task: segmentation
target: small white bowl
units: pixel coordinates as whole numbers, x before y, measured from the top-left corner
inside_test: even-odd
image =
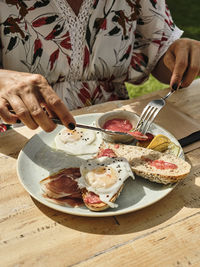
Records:
[[[108,120],[117,119],[124,119],[128,120],[132,124],[133,128],[135,127],[138,121],[138,115],[132,112],[127,111],[123,111],[119,110],[120,111],[115,111],[107,112],[100,116],[96,121],[97,128],[98,127],[103,128],[103,126]],[[130,142],[134,140],[134,137],[130,136],[117,135],[113,135],[105,133],[102,133],[103,137],[104,140],[108,142],[130,143]]]

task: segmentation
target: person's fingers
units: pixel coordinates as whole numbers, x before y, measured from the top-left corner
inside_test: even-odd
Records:
[[[181,84],[185,73],[187,69],[188,65],[188,52],[184,49],[180,50],[175,56],[174,70],[173,68],[170,84],[171,88],[176,90]]]
[[[16,95],[13,95],[9,97],[8,101],[15,113],[17,117],[18,118],[28,127],[31,129],[35,129],[39,126],[38,125],[33,119],[31,116],[29,111],[26,106],[23,102],[21,98],[20,97]]]
[[[44,131],[49,132],[53,131],[56,127],[56,126],[53,122],[48,116],[41,106],[35,95],[34,96],[31,92],[23,95],[21,95],[22,100],[26,106],[29,111],[32,118]]]
[[[0,95],[1,99],[5,99],[14,111],[16,115],[15,119],[19,118],[22,122],[30,128],[33,129],[37,128],[39,125],[46,131],[52,131],[56,126],[51,120],[48,115],[53,116],[56,114],[65,126],[71,129],[75,129],[75,120],[61,100],[53,90],[46,80],[42,75],[36,74],[12,73],[11,71],[12,79],[8,79],[8,83],[5,83]],[[1,104],[0,108],[4,118],[8,117],[7,121],[16,123],[16,121],[12,120],[9,114],[9,112],[3,104]],[[47,112],[43,110],[41,103],[45,103]]]
[[[57,95],[50,86],[45,87],[47,88],[41,88],[42,95],[48,107],[51,110],[56,113],[56,114],[60,119],[65,126],[72,130],[76,127],[75,126],[76,123],[73,117],[66,107],[63,102]]]
[[[45,102],[41,102],[40,104],[43,109],[48,115],[49,118],[53,118],[57,117],[56,113],[51,110],[47,105]]]
[[[173,73],[175,64],[175,57],[173,53],[171,53],[173,52],[169,50],[164,57],[164,63],[171,72],[172,73]],[[177,81],[171,81],[170,86],[173,92],[175,90],[180,86],[175,82]]]
[[[189,86],[194,79],[200,74],[200,42],[198,41],[184,38],[176,41],[171,45],[165,54],[163,58],[164,59],[164,63],[172,73],[170,84],[171,88],[174,89],[185,87]]]
[[[10,112],[8,108],[8,104],[7,101],[1,98],[0,101],[0,117],[5,123],[12,124],[16,123],[17,119],[18,119],[16,115]]]
[[[189,64],[184,76],[183,79],[181,86],[184,87],[188,87],[192,82],[198,75],[200,72],[200,49],[198,49],[194,47],[194,49],[191,48],[189,60]]]

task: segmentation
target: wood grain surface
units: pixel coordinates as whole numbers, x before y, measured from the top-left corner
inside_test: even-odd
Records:
[[[93,218],[74,216],[62,213],[49,208],[36,201],[27,193],[19,182],[16,171],[17,157],[19,152],[26,143],[39,129],[34,131],[30,130],[25,127],[20,127],[0,134],[0,260],[0,266],[76,266],[80,267],[85,266],[120,266],[200,266],[200,160],[200,147],[186,153],[186,158],[192,165],[192,170],[189,176],[175,187],[173,191],[163,199],[152,205],[136,212],[115,217]],[[200,114],[199,110],[200,94],[199,80],[194,83],[191,87],[175,93],[169,100],[179,110],[193,119],[200,124]],[[73,115],[95,112],[103,112],[114,109],[139,100],[120,101],[98,105],[74,111]],[[149,95],[138,99],[143,102]],[[158,92],[162,96],[167,90]],[[157,91],[152,96],[159,95]]]

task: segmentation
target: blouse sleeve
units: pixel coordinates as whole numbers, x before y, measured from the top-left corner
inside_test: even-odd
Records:
[[[133,83],[139,84],[145,81],[154,68],[158,61],[166,51],[171,44],[182,35],[183,32],[174,24],[169,10],[164,0],[140,0],[140,14],[137,20],[137,24],[135,34],[135,39],[131,64],[131,72],[130,77]]]

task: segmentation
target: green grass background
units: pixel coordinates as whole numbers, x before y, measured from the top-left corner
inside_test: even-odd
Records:
[[[198,40],[200,40],[200,0],[166,0],[167,3],[172,15],[174,21],[177,26],[184,31],[183,37],[186,37]],[[130,98],[134,98],[151,92],[160,90],[170,86],[161,83],[152,76],[150,76],[148,80],[144,83],[142,85],[136,86],[129,83],[126,83],[126,85],[129,95]]]

